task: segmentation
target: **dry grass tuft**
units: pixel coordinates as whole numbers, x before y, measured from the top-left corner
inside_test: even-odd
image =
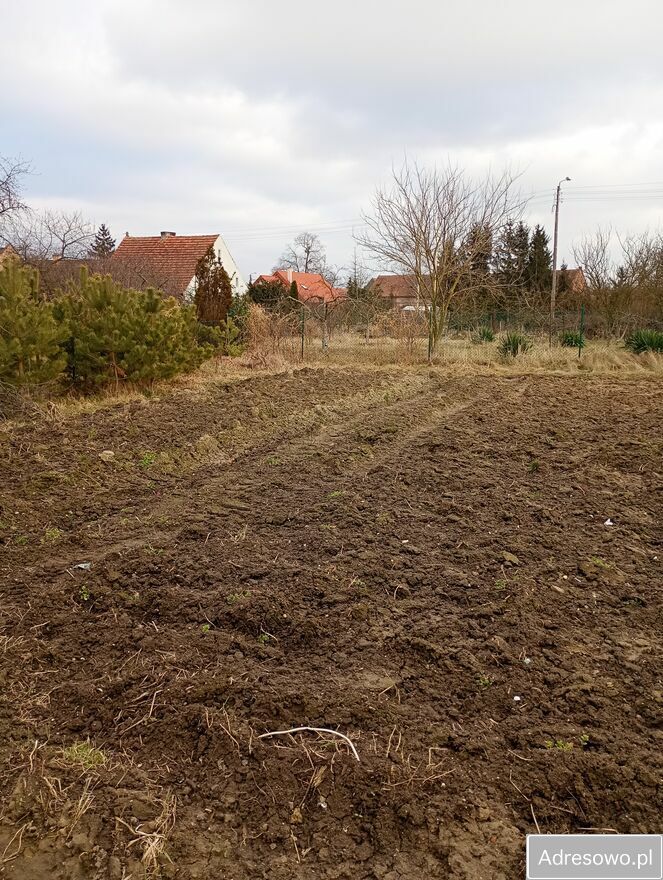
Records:
[[[158,877],[160,873],[160,867],[164,859],[171,861],[165,849],[169,836],[175,826],[177,801],[174,795],[168,793],[164,798],[161,813],[150,825],[150,831],[144,830],[139,826],[135,829],[118,817],[117,820],[131,831],[134,836],[127,845],[127,850],[136,845],[142,850],[141,859],[145,872],[145,877]]]

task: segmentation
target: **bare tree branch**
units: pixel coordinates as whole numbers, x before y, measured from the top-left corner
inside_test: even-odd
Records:
[[[390,186],[376,190],[372,203],[372,211],[363,217],[367,229],[356,237],[359,244],[373,255],[383,270],[412,276],[417,294],[429,310],[434,345],[444,329],[450,304],[456,297],[486,285],[487,276],[476,272],[477,259],[485,250],[486,239],[497,235],[508,221],[522,213],[523,203],[515,191],[516,177],[507,171],[496,177],[491,175],[476,183],[458,168],[450,165],[443,169],[428,169],[406,162],[400,170],[393,170]]]

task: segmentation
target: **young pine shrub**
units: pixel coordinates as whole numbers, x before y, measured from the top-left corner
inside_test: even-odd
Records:
[[[559,339],[560,343],[563,347],[578,348],[583,348],[585,345],[585,339],[584,334],[579,331],[565,330],[560,335]]]
[[[479,344],[490,343],[494,341],[495,335],[492,329],[488,326],[484,325],[477,328],[477,329],[472,335],[472,343]]]
[[[224,356],[237,357],[245,350],[242,341],[242,332],[230,315],[219,325],[210,325],[197,322],[196,331],[196,338],[199,345],[206,345],[212,347],[214,354]]]
[[[647,352],[663,353],[663,331],[651,329],[641,329],[633,332],[626,338],[625,343],[626,348],[636,354],[641,354]]]
[[[69,376],[74,383],[89,389],[113,382],[117,388],[121,380],[140,384],[171,377],[199,366],[203,359],[213,354],[211,346],[199,345],[196,338],[196,317],[194,306],[182,306],[172,298],[166,299],[157,291],[152,289],[141,291],[124,288],[108,276],[90,275],[83,269],[80,285],[71,288],[59,302],[57,308],[58,316],[68,332],[67,351]]]
[[[65,332],[55,319],[52,306],[41,299],[39,293],[39,276],[36,270],[20,264],[18,260],[9,259],[0,268],[0,381],[12,386],[31,387],[57,379],[63,372],[66,360],[61,348]]]
[[[518,332],[508,332],[501,340],[499,346],[499,353],[503,358],[511,357],[515,358],[517,355],[525,353],[532,348],[532,342],[525,336]]]

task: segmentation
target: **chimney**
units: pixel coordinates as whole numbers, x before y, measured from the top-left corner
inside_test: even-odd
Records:
[[[173,231],[161,231],[160,234],[161,239],[165,239],[171,237],[175,237],[176,233]]]
[[[293,271],[291,267],[287,271],[287,277],[288,283],[292,284],[293,278]]]

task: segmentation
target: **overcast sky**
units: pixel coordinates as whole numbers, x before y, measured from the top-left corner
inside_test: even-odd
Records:
[[[42,0],[2,0],[0,68],[0,154],[28,159],[36,169],[28,184],[28,201],[35,207],[80,209],[96,224],[105,222],[117,238],[171,229],[183,234],[222,232],[244,276],[270,270],[285,245],[302,229],[319,232],[332,262],[348,265],[353,249],[352,232],[375,187],[405,154],[427,164],[452,162],[477,173],[507,164],[521,171],[523,192],[534,193],[528,218],[552,228],[552,194],[558,179],[570,175],[561,217],[561,256],[572,265],[571,242],[600,223],[623,231],[661,228],[663,211],[663,8],[662,0],[560,0],[542,5],[521,0],[335,0],[327,3],[298,0],[131,0]]]

